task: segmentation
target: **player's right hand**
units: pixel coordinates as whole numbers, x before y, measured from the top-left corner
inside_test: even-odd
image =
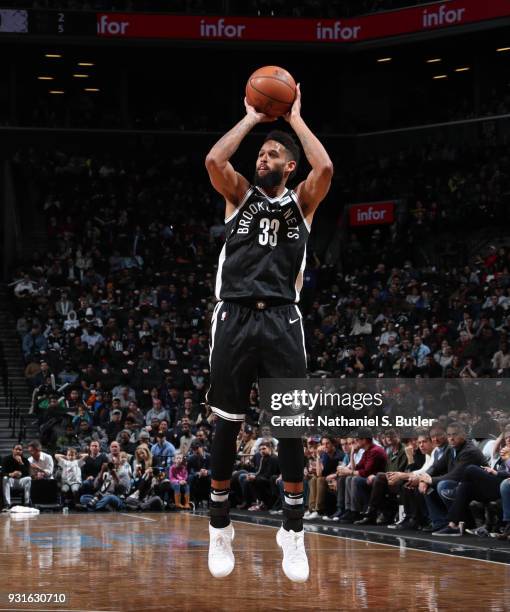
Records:
[[[257,123],[271,122],[276,121],[277,117],[272,117],[263,113],[257,112],[255,108],[249,104],[245,96],[244,101],[246,110],[246,114],[256,120]]]

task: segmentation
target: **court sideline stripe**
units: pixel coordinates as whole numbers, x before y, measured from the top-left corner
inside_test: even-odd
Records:
[[[153,522],[157,522],[157,519],[139,516],[135,515],[136,514],[122,513],[121,511],[120,515],[127,516],[131,518],[136,518],[142,520],[150,521]]]
[[[480,559],[473,557],[461,555],[457,555],[436,551],[426,551],[406,545],[405,549],[427,554],[436,554],[455,558],[456,559],[465,559],[471,561],[479,561],[501,565],[502,565],[508,568],[510,564],[502,562],[484,559]],[[367,541],[345,536],[328,534],[309,531],[305,529],[306,533],[339,539],[341,539],[358,542]],[[237,522],[248,525],[264,527],[274,529],[278,529],[278,526],[266,525],[238,519],[232,519],[232,522]],[[368,541],[369,543],[378,545],[379,546],[386,546],[402,550],[400,545]],[[190,513],[189,516],[195,516],[199,518],[209,518],[205,516],[195,515]]]
[[[50,529],[62,529],[66,527],[71,528],[82,526],[82,524],[78,522],[72,523],[66,523],[54,524],[56,523],[45,523],[36,525],[39,527]],[[109,526],[112,525],[116,525],[137,524],[136,521],[126,521],[122,520],[120,521],[113,521],[104,523]],[[86,526],[96,527],[98,524],[102,524],[102,522],[99,521]],[[25,524],[18,520],[19,526],[24,526]],[[10,553],[5,553],[0,550],[0,554],[12,554]],[[157,519],[144,519],[154,521]],[[136,517],[140,519],[143,519],[143,517]]]

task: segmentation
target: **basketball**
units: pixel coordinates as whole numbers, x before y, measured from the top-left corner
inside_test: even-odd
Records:
[[[255,71],[248,80],[246,87],[246,97],[249,104],[254,107],[257,111],[273,117],[279,117],[289,112],[296,96],[296,84],[294,79],[290,73],[281,67],[275,66],[265,66]]]

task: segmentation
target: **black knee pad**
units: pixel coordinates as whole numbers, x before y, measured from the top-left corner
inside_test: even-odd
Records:
[[[216,517],[224,517],[229,515],[230,504],[229,504],[228,499],[226,502],[218,503],[211,503],[209,509],[209,515],[211,518]]]
[[[284,503],[283,506],[283,516],[287,519],[294,520],[298,520],[303,518],[304,514],[304,507],[302,503],[298,506],[294,506],[288,505]]]
[[[221,481],[230,480],[233,470],[236,454],[236,442],[241,426],[241,422],[228,421],[222,418],[218,418],[216,422],[215,434],[213,439],[211,451],[211,476],[212,480]]]
[[[278,458],[283,481],[291,483],[299,483],[303,481],[304,473],[304,452],[302,440],[299,438],[283,438],[279,440],[278,449]]]

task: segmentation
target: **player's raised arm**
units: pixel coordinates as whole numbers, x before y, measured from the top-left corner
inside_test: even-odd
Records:
[[[333,164],[323,145],[307,126],[301,116],[301,92],[298,84],[296,98],[290,111],[285,117],[298,136],[307,159],[312,168],[307,178],[299,184],[296,190],[305,217],[310,222],[317,207],[327,194],[329,190],[333,173]]]
[[[245,101],[246,116],[239,122],[216,143],[209,152],[206,158],[205,163],[212,185],[227,200],[227,217],[232,211],[228,211],[229,205],[235,208],[248,189],[249,183],[243,176],[236,172],[229,160],[236,151],[244,138],[256,124],[263,122],[274,121],[275,119],[258,112]]]

